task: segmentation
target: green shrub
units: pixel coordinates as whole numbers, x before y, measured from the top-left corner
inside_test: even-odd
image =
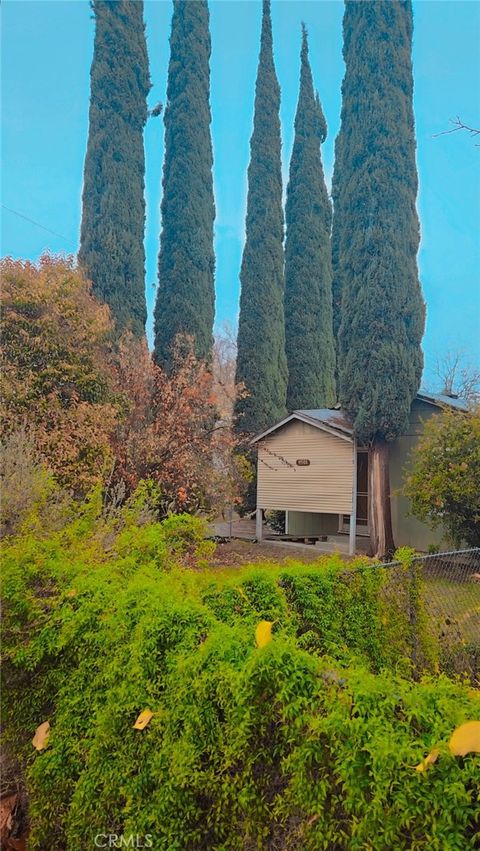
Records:
[[[478,484],[480,477],[480,406],[466,413],[445,408],[441,416],[432,417],[426,421],[423,434],[411,456],[410,466],[405,479],[404,492],[410,501],[412,513],[433,528],[442,527],[455,546],[461,547],[464,542],[471,547],[480,547],[480,491]]]
[[[93,847],[96,833],[152,835],[155,851],[286,849],[462,849],[474,847],[480,823],[478,756],[451,758],[445,746],[455,725],[478,716],[479,699],[461,683],[431,674],[416,684],[405,677],[409,637],[382,570],[367,569],[360,560],[353,575],[334,556],[315,565],[255,566],[223,572],[184,569],[203,551],[200,521],[182,516],[138,525],[143,499],[131,502],[114,522],[104,522],[96,493],[64,529],[43,537],[26,526],[23,535],[5,542],[3,594],[5,606],[3,688],[6,738],[22,757],[30,796],[31,848],[40,851]],[[48,747],[39,754],[30,743],[37,726],[48,719],[52,728]],[[274,621],[272,641],[262,649],[255,648],[255,625],[262,619]],[[414,768],[435,745],[442,751],[438,761],[422,775]],[[132,728],[136,717],[147,707],[155,714],[144,731]]]

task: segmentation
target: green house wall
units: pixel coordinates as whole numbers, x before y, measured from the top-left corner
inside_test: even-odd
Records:
[[[409,514],[410,508],[410,501],[400,493],[403,486],[406,469],[410,462],[412,450],[416,447],[420,437],[423,433],[423,423],[431,417],[440,415],[443,410],[430,404],[415,399],[411,409],[409,429],[407,433],[393,443],[390,450],[390,477],[392,520],[394,539],[397,546],[410,546],[421,552],[428,552],[429,546],[434,545],[443,548],[448,546],[444,532],[441,528],[433,530]]]

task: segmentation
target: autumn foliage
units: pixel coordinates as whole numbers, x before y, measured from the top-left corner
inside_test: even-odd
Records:
[[[28,261],[15,261],[7,258],[1,262],[2,298],[2,368],[1,389],[3,418],[2,433],[3,438],[19,428],[27,428],[34,435],[36,448],[60,482],[80,494],[101,480],[112,453],[110,438],[117,416],[108,352],[112,325],[108,308],[92,297],[90,284],[76,269],[72,258],[60,259],[44,255],[36,266]]]
[[[12,448],[22,443],[9,438],[17,432],[28,435],[39,457],[60,484],[79,496],[97,484],[105,484],[106,499],[126,499],[142,479],[153,479],[161,496],[158,507],[162,516],[172,511],[211,510],[234,500],[242,482],[242,458],[232,454],[235,443],[222,396],[217,406],[218,391],[226,388],[193,353],[191,339],[179,338],[174,352],[172,372],[167,375],[152,359],[145,341],[127,333],[114,345],[113,325],[108,308],[93,297],[91,287],[71,258],[59,259],[45,255],[38,264],[7,259],[2,262],[3,342],[2,406],[4,414],[1,436]]]
[[[114,442],[116,466],[111,479],[126,482],[131,491],[141,479],[149,478],[158,483],[162,496],[161,513],[216,507],[233,500],[242,480],[241,460],[231,454],[236,443],[228,419],[219,419],[212,374],[202,362],[197,360],[188,338],[179,338],[172,359],[172,371],[168,374],[153,362],[144,341],[137,341],[131,336],[125,336],[120,345],[116,365],[119,387],[123,390],[126,409],[116,431]]]

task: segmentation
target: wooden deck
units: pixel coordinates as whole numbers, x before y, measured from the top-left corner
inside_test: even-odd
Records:
[[[223,519],[217,519],[211,526],[213,534],[218,537],[225,538],[235,538],[252,541],[256,540],[256,524],[254,519],[243,518],[239,518],[238,515],[234,515],[231,522]]]
[[[349,540],[347,534],[341,535],[329,535],[325,541],[286,535],[275,534],[269,526],[264,523],[262,540],[266,543],[288,546],[304,547],[312,551],[317,551],[321,554],[337,552],[347,555]],[[220,518],[213,522],[210,527],[212,534],[219,538],[228,539],[232,538],[249,541],[256,541],[256,526],[255,519],[241,518],[234,514],[231,520]],[[363,537],[357,537],[356,546],[356,553],[366,553],[368,548],[369,540]]]

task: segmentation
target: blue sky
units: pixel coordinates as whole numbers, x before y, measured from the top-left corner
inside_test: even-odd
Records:
[[[448,350],[465,352],[465,361],[480,364],[480,149],[463,133],[434,138],[434,134],[448,128],[450,118],[456,115],[477,127],[480,121],[480,4],[474,0],[420,0],[414,3],[415,28],[414,45],[415,102],[420,188],[418,205],[423,233],[418,263],[428,314],[424,346],[426,357],[425,383],[432,383],[436,358]],[[82,176],[88,126],[89,72],[92,54],[94,25],[87,0],[2,0],[2,204],[54,231],[55,235],[2,209],[1,254],[36,259],[43,250],[71,253],[78,249]],[[239,293],[238,277],[244,234],[246,183],[260,27],[261,6],[257,0],[214,0],[210,3],[212,39],[212,128],[215,162],[217,287],[217,323],[236,323]],[[341,81],[343,76],[341,25],[344,4],[338,0],[273,0],[272,11],[276,65],[282,91],[282,123],[284,174],[286,183],[298,89],[300,22],[304,19],[309,31],[312,68],[330,129],[323,151],[327,180],[332,178],[334,140],[339,126]],[[146,283],[151,325],[160,223],[159,214],[163,152],[163,122],[152,118],[146,128],[147,266]],[[146,0],[145,13],[153,88],[149,100],[152,105],[165,98],[171,4],[165,0]]]

